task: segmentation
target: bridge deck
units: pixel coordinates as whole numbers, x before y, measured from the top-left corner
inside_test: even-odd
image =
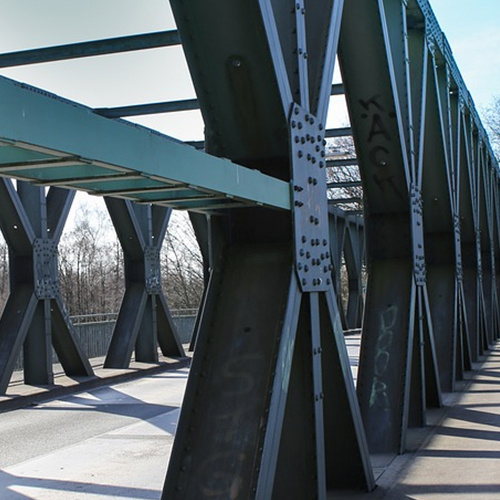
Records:
[[[290,209],[290,191],[288,183],[235,164],[228,160],[207,155],[179,141],[146,128],[123,121],[108,119],[93,113],[91,109],[29,86],[4,78],[0,78],[0,105],[2,112],[0,123],[0,175],[29,181],[39,184],[82,190],[94,194],[125,198],[138,202],[159,204],[175,208],[203,212],[224,208],[259,205],[283,209]]]
[[[30,419],[65,418],[75,418],[74,426],[81,412],[101,430],[76,439],[68,445],[43,451],[35,446],[22,447],[22,443],[16,442],[15,449],[26,449],[29,456],[20,461],[5,462],[0,471],[0,495],[2,499],[11,500],[27,497],[37,500],[77,498],[81,499],[138,498],[158,498],[166,469],[166,453],[171,446],[172,434],[186,379],[186,368],[162,373],[152,373],[136,381],[100,389],[4,414],[4,421],[25,422]],[[500,344],[496,344],[473,378],[465,383],[466,391],[446,395],[446,408],[430,415],[433,426],[412,432],[416,451],[398,457],[386,467],[377,466],[378,487],[373,493],[334,498],[356,500],[402,499],[423,500],[484,500],[497,499],[500,491],[500,440],[498,430],[500,426]],[[359,336],[348,336],[346,339],[354,369],[358,354]],[[139,406],[145,408],[146,416],[135,414]],[[6,447],[2,459],[9,461],[9,454]],[[167,382],[170,390],[163,390]],[[87,413],[93,408],[93,416]]]

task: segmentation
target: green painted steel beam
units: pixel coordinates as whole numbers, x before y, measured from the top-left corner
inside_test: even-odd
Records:
[[[342,128],[331,129],[327,129],[325,134],[325,138],[343,137],[352,135],[352,131],[351,127],[340,127]]]
[[[120,118],[134,116],[138,116],[165,113],[194,110],[199,109],[199,103],[197,99],[185,99],[183,100],[171,101],[132,105],[109,108],[95,108],[93,111],[98,114],[110,118]],[[342,84],[333,84],[331,87],[331,94],[332,96],[344,94],[344,88]]]
[[[153,202],[174,207],[204,211],[236,204],[250,206],[258,205],[288,210],[290,206],[290,188],[288,183],[220,158],[206,154],[176,140],[141,126],[118,120],[111,120],[95,114],[90,109],[40,90],[5,78],[0,78],[0,175],[38,183],[85,190],[98,195],[112,194],[118,190],[140,188],[134,193],[127,193],[126,198],[141,202]],[[194,203],[185,200],[186,190],[180,192],[178,201],[170,188],[182,185],[190,191],[202,193]],[[154,198],[147,194],[147,187],[164,189],[165,197],[156,192]],[[213,197],[222,198],[215,204]],[[204,196],[208,198],[205,206],[203,200]],[[127,182],[120,186],[118,182]]]
[[[327,160],[326,165],[327,167],[332,168],[347,166],[357,166],[358,162],[357,158],[343,158],[345,159],[339,158],[341,159],[335,159]]]
[[[80,58],[148,49],[170,46],[180,44],[180,39],[177,30],[166,31],[142,34],[99,40],[89,41],[50,47],[46,47],[26,50],[8,53],[0,54],[0,68],[12,67],[25,65],[42,63]]]
[[[331,182],[327,183],[327,188],[346,188],[359,187],[363,186],[361,181],[345,181],[343,182]]]
[[[134,105],[109,108],[98,108],[93,111],[98,114],[110,118],[114,118],[145,115],[194,110],[199,109],[198,99],[186,99],[184,100],[162,102],[146,104]]]

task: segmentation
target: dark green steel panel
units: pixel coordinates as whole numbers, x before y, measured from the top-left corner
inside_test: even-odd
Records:
[[[50,313],[50,301],[42,300],[37,303],[23,346],[23,357],[24,383],[31,385],[46,385],[53,384],[53,363]]]
[[[292,251],[289,245],[249,245],[232,247],[222,270],[218,267],[212,280],[209,295],[217,294],[217,307],[201,326],[170,463],[163,498],[168,499],[239,498],[248,498],[257,479],[263,439],[266,428],[267,412],[276,352],[287,301],[287,290],[290,284]]]
[[[88,359],[85,356],[78,341],[68,313],[64,305],[60,296],[55,297],[51,302],[52,342],[60,363],[61,363],[65,372],[69,376],[93,376],[93,370]]]
[[[184,356],[184,350],[177,336],[176,332],[164,294],[153,295],[153,300],[156,300],[157,330],[158,343],[164,356],[175,357]]]
[[[320,299],[321,337],[323,366],[325,438],[326,473],[327,487],[329,491],[346,489],[371,491],[375,485],[367,444],[355,392],[349,358],[345,344],[344,336],[334,295],[331,290]]]
[[[2,210],[0,210],[0,226],[5,239],[15,255],[22,256],[30,255],[32,250],[32,243],[36,237],[27,215],[11,180],[0,178],[0,194],[2,201]]]
[[[125,292],[120,309],[104,364],[104,368],[124,368],[128,367],[138,334],[142,317],[146,303],[147,297],[143,284],[137,283],[128,286]]]
[[[140,226],[134,211],[134,207],[130,201],[105,197],[104,199],[116,232],[121,244],[126,259],[133,260],[138,260],[142,262],[144,253],[144,249],[146,242],[140,228]]]
[[[196,0],[184,1],[173,0],[171,4],[206,127],[206,149],[218,156],[223,156],[247,164],[253,160],[286,157],[288,153],[286,121],[288,110],[283,110],[281,98],[264,29],[258,1],[236,2],[231,0],[215,1]],[[273,172],[269,167],[269,172],[281,178],[288,178],[288,171]],[[288,9],[280,9],[289,13]]]
[[[339,61],[346,92],[346,96],[363,184],[363,191],[366,198],[365,214],[392,212],[408,212],[409,208],[408,188],[407,184],[409,173],[404,162],[399,128],[396,114],[398,105],[395,101],[378,4],[370,0],[352,0],[345,3],[339,46]],[[368,73],[371,78],[365,78]]]
[[[357,387],[357,392],[371,453],[393,454],[400,452],[405,440],[406,424],[403,417],[405,410],[407,390],[410,374],[411,360],[407,358],[413,347],[409,333],[414,329],[410,321],[410,316],[413,306],[410,295],[413,278],[411,261],[394,259],[374,262],[370,269],[370,278],[368,284]]]
[[[46,199],[47,211],[47,230],[51,238],[55,241],[59,241],[76,193],[72,191],[67,190],[56,187],[51,187],[48,191]]]
[[[38,302],[34,294],[33,287],[29,285],[22,285],[17,287],[9,296],[2,315],[0,319],[0,393],[5,393],[9,383],[13,370],[21,349]]]
[[[149,295],[147,299],[142,318],[140,329],[140,333],[137,337],[135,344],[135,361],[150,363],[157,363],[158,361],[157,328],[157,318],[156,301],[154,295]]]
[[[286,412],[284,418],[273,494],[269,498],[289,498],[295,500],[306,498],[318,498],[317,477],[317,467],[322,467],[324,472],[324,463],[318,463],[315,447],[315,441],[316,437],[314,415],[314,398],[312,368],[311,327],[308,300],[304,299],[302,304],[296,336],[295,347],[291,361],[291,369]]]

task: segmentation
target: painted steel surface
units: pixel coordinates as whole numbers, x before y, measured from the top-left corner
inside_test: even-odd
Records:
[[[203,212],[222,208],[239,207],[251,204],[289,209],[290,196],[288,183],[235,164],[230,161],[204,154],[176,140],[142,127],[121,121],[113,121],[97,115],[87,108],[1,77],[0,82],[0,105],[4,113],[0,126],[0,175],[26,180],[44,185],[53,185],[150,203]],[[61,122],[71,124],[67,127],[60,127]]]
[[[340,0],[281,2],[268,0],[232,1],[171,0],[196,93],[196,101],[92,110],[6,79],[0,79],[0,176],[123,198],[107,202],[126,255],[126,292],[106,364],[126,367],[134,348],[141,358],[154,362],[156,342],[166,351],[182,354],[171,328],[165,300],[155,280],[157,249],[148,244],[151,234],[161,235],[167,224],[152,207],[134,208],[128,200],[190,210],[203,253],[207,287],[197,323],[195,356],[162,498],[324,498],[338,488],[374,488],[370,454],[394,455],[405,450],[408,427],[425,425],[427,408],[441,406],[442,392],[451,391],[471,365],[500,335],[498,288],[500,213],[498,166],[474,106],[427,0]],[[17,352],[24,346],[28,380],[50,380],[50,353],[29,322],[47,320],[50,300],[58,306],[52,317],[54,344],[67,363],[67,371],[86,366],[72,338],[57,290],[54,256],[65,216],[56,217],[54,207],[67,206],[55,186],[35,203],[26,193],[41,188],[21,185],[17,192],[4,180],[5,206],[0,214],[1,225],[13,255],[33,259],[35,280],[26,280],[16,258],[12,262],[15,286],[0,322],[0,389],[7,384]],[[324,169],[339,166],[339,159],[325,160],[323,139],[353,134],[357,157],[341,164],[360,166],[364,207],[363,223],[327,204]],[[206,123],[205,154],[145,128],[106,118],[198,106]],[[348,368],[342,327],[359,327],[364,328],[356,392]],[[352,126],[324,131],[330,95],[345,92]],[[50,57],[70,57],[127,48],[124,40],[56,48]],[[349,275],[349,301],[345,312],[338,292],[343,258]],[[44,205],[58,236],[48,242],[34,225],[43,220]],[[4,65],[45,57],[46,50],[4,56]],[[331,87],[337,51],[344,85]],[[366,300],[362,299],[363,257],[368,271]],[[151,43],[139,37],[132,43]],[[44,351],[41,361],[32,353]]]

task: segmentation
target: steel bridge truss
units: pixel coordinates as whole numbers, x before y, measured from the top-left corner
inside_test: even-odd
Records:
[[[207,287],[198,321],[195,352],[163,493],[163,499],[238,498],[325,498],[336,489],[375,487],[371,460],[375,455],[390,456],[405,451],[409,427],[425,425],[426,409],[442,405],[442,391],[453,391],[466,370],[499,337],[498,266],[500,213],[498,167],[473,104],[427,0],[336,0],[291,2],[171,0],[178,31],[100,41],[0,56],[3,66],[170,45],[181,40],[198,98],[179,102],[92,110],[6,79],[0,80],[0,175],[19,179],[17,191],[7,179],[0,184],[5,202],[0,223],[11,250],[12,293],[0,324],[1,388],[5,389],[17,354],[24,344],[28,381],[50,383],[50,330],[58,356],[69,373],[91,374],[71,334],[54,278],[55,252],[71,197],[62,187],[108,196],[107,205],[125,252],[126,292],[106,366],[127,366],[133,349],[142,360],[156,361],[156,341],[167,355],[182,355],[158,281],[157,258],[171,208],[189,209],[205,260]],[[335,162],[325,157],[325,139],[343,134],[353,135],[363,191],[364,219],[341,212],[334,204],[359,202],[359,197],[327,200],[327,169]],[[115,117],[198,107],[207,129],[202,151]],[[345,92],[352,127],[334,131],[324,130],[331,93]],[[342,329],[359,327],[364,304],[362,343],[357,387],[353,383]],[[349,274],[349,304],[344,312],[337,291],[343,257]],[[363,251],[365,247],[368,278],[365,305],[362,292]],[[331,86],[336,55],[344,86]],[[36,348],[45,353],[42,361],[32,353]],[[23,275],[23,264],[36,271]],[[39,186],[52,185],[46,196]]]

